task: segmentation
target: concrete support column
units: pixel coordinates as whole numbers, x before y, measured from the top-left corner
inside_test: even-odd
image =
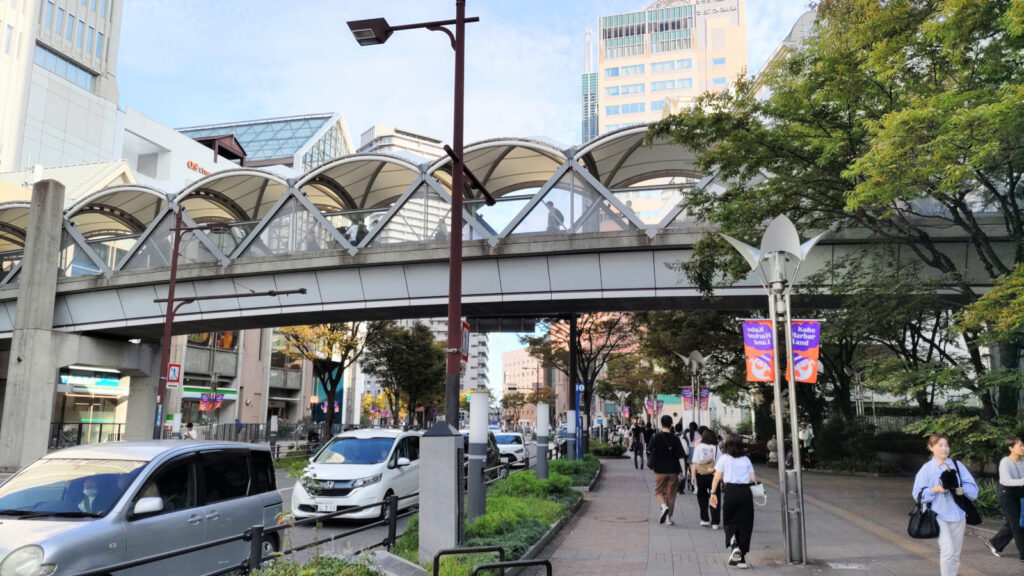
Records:
[[[33,189],[24,256],[21,263],[17,306],[0,430],[0,471],[15,471],[46,454],[58,370],[53,349],[53,316],[63,223],[64,186],[53,179],[36,182]]]
[[[140,441],[151,440],[153,436],[153,423],[155,418],[157,389],[159,377],[159,368],[150,375],[136,375],[130,376],[129,392],[124,439],[126,441]]]
[[[537,472],[537,479],[548,479],[548,447],[550,426],[549,413],[549,404],[541,402],[537,404],[537,423],[536,428],[537,432],[536,443]]]
[[[420,527],[419,532],[419,559],[430,560],[440,550],[456,547],[462,540],[463,499],[462,495],[463,477],[463,439],[456,429],[444,422],[438,422],[425,433],[420,439],[419,508]]]

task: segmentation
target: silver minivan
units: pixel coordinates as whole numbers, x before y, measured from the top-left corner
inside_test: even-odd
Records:
[[[242,533],[256,524],[274,527],[283,509],[270,453],[265,446],[230,442],[152,441],[96,444],[55,451],[21,470],[0,486],[0,576],[58,576],[86,571],[171,551]],[[186,565],[188,573],[204,574],[239,562],[249,554],[249,543],[238,541],[114,573],[119,576],[181,573]],[[264,554],[279,549],[279,542],[274,538],[265,543]]]

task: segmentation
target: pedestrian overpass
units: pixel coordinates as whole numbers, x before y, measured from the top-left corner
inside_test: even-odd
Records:
[[[53,324],[58,331],[126,338],[159,337],[165,308],[153,300],[166,295],[175,212],[183,208],[185,225],[219,224],[221,229],[186,232],[182,237],[176,296],[209,296],[307,288],[304,295],[201,300],[182,307],[174,321],[175,334],[349,320],[443,316],[447,307],[448,236],[450,228],[451,162],[447,157],[427,162],[404,155],[358,154],[338,159],[291,180],[269,171],[235,167],[206,177],[173,194],[138,185],[113,186],[85,197],[65,211],[60,240],[61,257]],[[534,316],[579,311],[685,308],[707,305],[700,294],[671,264],[687,260],[708,226],[689,217],[677,206],[685,188],[722,188],[697,169],[693,152],[663,141],[645,145],[646,126],[606,134],[580,148],[565,149],[538,139],[494,139],[466,147],[466,164],[498,201],[487,207],[476,190],[464,189],[463,313],[469,316]],[[0,345],[12,336],[29,205],[0,203]],[[825,237],[804,265],[803,277],[852,252],[868,249],[882,252],[883,245],[864,231],[850,230]],[[716,291],[716,307],[755,308],[763,305],[763,290],[754,278]],[[984,270],[972,261],[969,243],[952,232],[940,237],[947,251],[979,284],[989,282]],[[914,261],[911,251],[894,246],[898,263]]]

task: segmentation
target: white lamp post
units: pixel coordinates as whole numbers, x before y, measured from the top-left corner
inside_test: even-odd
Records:
[[[815,244],[823,237],[824,233],[802,244],[795,226],[785,215],[779,215],[769,224],[763,236],[759,250],[725,234],[721,234],[743,257],[756,273],[769,298],[769,312],[774,336],[772,341],[777,340],[777,322],[783,320],[785,329],[785,343],[789,398],[791,441],[794,469],[787,475],[783,456],[779,458],[779,478],[784,530],[786,541],[787,561],[791,564],[806,564],[806,541],[796,400],[792,345],[790,293],[802,263]],[[783,418],[780,371],[776,365],[774,392],[777,442],[784,447]],[[782,355],[776,354],[777,364]]]

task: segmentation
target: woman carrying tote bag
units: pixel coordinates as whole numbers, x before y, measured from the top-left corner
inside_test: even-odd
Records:
[[[966,513],[956,501],[956,497],[965,497],[970,500],[976,499],[978,495],[977,483],[964,463],[949,458],[950,449],[948,436],[941,434],[932,434],[928,441],[928,446],[934,458],[924,464],[916,475],[912,495],[916,502],[920,494],[920,502],[930,504],[939,524],[939,534],[938,541],[940,554],[939,563],[941,576],[957,576],[960,563],[960,556],[966,523]]]
[[[711,487],[715,471],[715,465],[722,455],[717,445],[717,437],[712,430],[706,428],[693,452],[691,470],[692,476],[695,480],[700,518],[700,526],[710,526],[714,530],[718,530],[720,523],[720,510],[716,507],[709,506]]]
[[[717,493],[720,484],[724,484],[722,503],[722,523],[726,538],[726,546],[731,548],[728,565],[743,569],[748,568],[746,556],[749,552],[754,518],[754,506],[751,485],[756,480],[752,464],[748,457],[744,455],[743,440],[735,434],[728,434],[723,447],[724,453],[715,465],[715,473],[711,485],[710,506],[719,507],[719,499]]]

